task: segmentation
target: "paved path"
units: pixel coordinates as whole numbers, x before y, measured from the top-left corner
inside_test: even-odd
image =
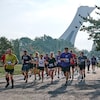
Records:
[[[88,74],[86,74],[86,80],[82,82],[78,82],[77,79],[77,75],[73,81],[70,80],[67,87],[65,85],[64,87],[65,80],[64,76],[61,75],[60,79],[57,78],[57,76],[55,76],[54,83],[52,84],[50,84],[50,78],[45,78],[44,82],[42,84],[41,80],[39,81],[38,79],[35,83],[33,80],[33,75],[30,79],[29,77],[29,81],[26,85],[23,80],[23,76],[15,76],[15,87],[16,88],[12,89],[10,87],[6,89],[4,87],[6,83],[5,82],[4,78],[1,78],[0,81],[0,100],[100,100],[100,68],[96,69],[96,74],[92,74],[92,72],[91,72]]]

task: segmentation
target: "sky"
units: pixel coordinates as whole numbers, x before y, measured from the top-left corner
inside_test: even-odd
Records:
[[[65,31],[68,27],[72,21],[79,6],[93,6],[93,8],[96,4],[98,5],[99,3],[100,5],[99,0],[0,0],[0,37],[3,36],[7,37],[10,41],[10,39],[15,39],[23,37],[28,37],[32,39],[33,39],[36,37],[40,37],[44,35],[50,36],[53,38],[59,38]],[[92,40],[88,40],[88,34],[84,32],[81,32],[79,31],[76,38],[75,45],[79,50],[86,49],[90,51],[92,47]]]

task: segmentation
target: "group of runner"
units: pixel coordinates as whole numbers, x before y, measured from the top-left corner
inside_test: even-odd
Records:
[[[28,81],[28,77],[30,76],[31,77],[34,72],[34,80],[38,79],[37,78],[36,76],[38,73],[39,79],[40,81],[41,79],[43,83],[44,77],[45,72],[48,78],[49,75],[51,79],[51,84],[52,84],[54,79],[54,75],[58,75],[58,78],[60,78],[60,73],[61,71],[64,75],[66,80],[65,83],[66,86],[68,84],[68,80],[69,78],[73,79],[74,77],[74,72],[77,71],[78,71],[80,75],[79,75],[81,80],[85,79],[86,75],[85,74],[85,68],[87,63],[88,69],[88,73],[90,70],[90,64],[92,64],[92,69],[94,74],[95,70],[95,66],[97,62],[95,57],[93,56],[91,59],[91,61],[85,56],[83,52],[80,52],[80,55],[78,56],[74,53],[72,52],[74,51],[69,51],[68,47],[64,48],[64,52],[58,51],[57,55],[55,57],[53,52],[49,53],[51,54],[46,54],[44,55],[37,52],[35,54],[33,58],[33,54],[31,54],[29,55],[27,51],[23,51],[23,54],[21,58],[22,60],[22,73],[24,76],[25,83],[29,82]],[[7,88],[9,85],[9,79],[11,79],[12,87],[13,89],[14,85],[13,75],[14,71],[14,66],[18,63],[18,59],[17,59],[16,55],[13,54],[11,49],[7,49],[7,51],[5,55],[5,57],[3,61],[6,74],[6,79],[7,83],[5,87]],[[30,71],[30,75],[29,73]]]

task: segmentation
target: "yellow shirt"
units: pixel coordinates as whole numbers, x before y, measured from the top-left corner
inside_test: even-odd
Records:
[[[15,67],[10,64],[14,64],[19,61],[18,60],[16,56],[17,55],[11,54],[7,54],[5,57],[6,70],[7,69],[15,69],[13,68]]]

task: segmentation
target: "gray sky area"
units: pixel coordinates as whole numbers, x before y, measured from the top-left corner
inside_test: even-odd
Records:
[[[64,32],[70,24],[74,17],[78,7],[82,5],[89,6],[94,6],[100,4],[98,0],[0,0],[0,36],[4,36],[8,38],[9,39],[14,39],[23,37],[27,37],[26,36],[32,39],[36,38],[34,37],[39,37],[44,35],[45,34],[50,36],[54,38],[59,38]],[[88,36],[88,34],[83,32],[78,32],[76,39],[75,46],[79,49],[85,49],[90,50],[92,46],[92,41],[87,40]]]

